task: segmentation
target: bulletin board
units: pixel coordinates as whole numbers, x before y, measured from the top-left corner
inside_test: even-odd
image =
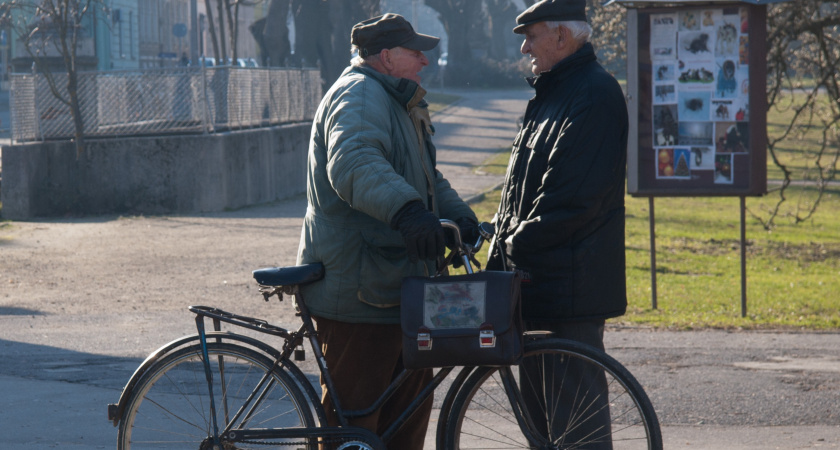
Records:
[[[766,194],[766,14],[763,6],[734,3],[628,10],[628,105],[632,122],[628,148],[628,193],[635,196],[742,196]]]

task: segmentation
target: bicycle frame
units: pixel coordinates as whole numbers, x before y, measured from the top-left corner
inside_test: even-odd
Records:
[[[292,432],[281,430],[238,430],[234,432],[231,428],[242,418],[244,425],[271,385],[264,386],[270,377],[271,370],[265,374],[249,397],[223,430],[219,432],[214,399],[212,375],[207,347],[207,335],[205,331],[204,317],[212,318],[215,330],[220,332],[220,322],[224,322],[284,338],[284,346],[275,360],[272,370],[282,365],[304,338],[308,338],[324,383],[335,408],[341,427],[349,427],[348,419],[363,417],[370,415],[381,408],[384,404],[405,381],[411,371],[404,369],[389,385],[386,389],[369,407],[359,410],[343,410],[340,400],[335,393],[336,389],[318,340],[315,325],[302,293],[297,285],[276,287],[263,294],[267,301],[272,295],[277,295],[282,302],[282,293],[294,296],[302,324],[297,331],[291,332],[256,319],[248,318],[205,307],[193,307],[189,308],[196,314],[196,325],[198,333],[211,402],[211,426],[214,432],[213,440],[215,444],[220,444],[220,438],[225,437],[231,440],[253,438],[258,436],[262,438],[283,438],[292,435],[299,436],[301,431]],[[378,439],[387,443],[423,403],[432,396],[437,388],[455,367],[440,368],[432,379]],[[447,220],[441,220],[441,225],[452,230],[458,247],[462,246],[459,229],[455,223]],[[467,273],[473,273],[471,262],[467,252],[458,252]],[[319,420],[325,417],[321,405],[317,404]],[[319,437],[324,428],[318,428],[315,434]],[[474,249],[480,248],[482,240],[479,240]],[[466,378],[464,373],[459,379]],[[223,391],[226,386],[222,383]]]
[[[299,310],[299,315],[303,323],[297,331],[290,332],[281,328],[271,327],[260,321],[259,325],[255,325],[251,319],[207,307],[193,307],[189,308],[196,314],[196,324],[211,400],[211,426],[214,431],[213,441],[218,445],[223,437],[232,441],[257,438],[284,438],[305,436],[312,437],[322,437],[327,427],[319,427],[307,432],[300,430],[232,430],[233,425],[241,420],[241,425],[247,423],[250,414],[259,404],[262,397],[271,385],[265,385],[270,377],[271,370],[267,372],[240,409],[234,415],[223,430],[219,430],[215,409],[212,376],[207,348],[208,337],[204,322],[205,317],[213,319],[215,330],[219,331],[221,321],[265,333],[284,337],[284,347],[274,358],[274,368],[281,367],[304,338],[308,338],[329,395],[334,403],[341,427],[352,434],[357,432],[357,427],[349,427],[348,419],[368,416],[378,410],[405,381],[411,371],[405,369],[396,377],[374,403],[362,410],[344,410],[335,393],[336,389],[317,338],[314,322],[301,293],[296,286],[292,292]],[[441,368],[431,381],[378,439],[387,442],[422,404],[428,399],[452,371],[455,367]],[[319,410],[318,417],[323,421],[324,416],[321,405],[313,405]],[[342,434],[334,430],[325,432],[330,435]],[[210,335],[211,340],[220,338]]]

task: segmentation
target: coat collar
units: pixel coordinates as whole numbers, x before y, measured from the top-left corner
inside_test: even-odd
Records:
[[[370,78],[374,79],[396,100],[408,110],[416,106],[427,106],[426,102],[423,99],[427,91],[414,81],[403,78],[398,78],[385,74],[379,72],[372,68],[365,66],[351,66],[344,70],[343,76],[349,73],[358,73]]]
[[[597,59],[595,53],[594,48],[591,43],[587,42],[574,53],[559,62],[548,71],[542,73],[536,76],[527,78],[529,85],[534,88],[538,89],[543,86],[552,81],[560,79],[566,74],[580,67]]]

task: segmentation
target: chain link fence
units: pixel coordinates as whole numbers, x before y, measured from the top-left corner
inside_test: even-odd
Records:
[[[231,67],[200,68],[150,69],[131,71],[82,72],[78,74],[78,95],[85,137],[98,137],[216,132],[312,120],[322,94],[319,70],[313,69],[244,68]],[[12,74],[11,79],[11,138],[17,142],[72,138],[76,132],[69,105],[58,98],[69,99],[66,74],[54,74],[54,85],[60,96],[54,95],[46,76],[36,74]]]

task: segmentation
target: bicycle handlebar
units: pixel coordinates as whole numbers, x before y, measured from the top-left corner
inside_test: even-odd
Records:
[[[446,219],[440,219],[440,222],[443,227],[451,230],[454,237],[455,246],[452,250],[453,254],[448,257],[447,261],[454,256],[461,259],[467,273],[473,273],[472,261],[474,262],[473,256],[480,250],[484,242],[493,238],[495,231],[492,224],[485,222],[481,222],[478,226],[479,236],[476,242],[473,244],[463,242],[460,234],[460,230],[457,224],[453,221]]]

